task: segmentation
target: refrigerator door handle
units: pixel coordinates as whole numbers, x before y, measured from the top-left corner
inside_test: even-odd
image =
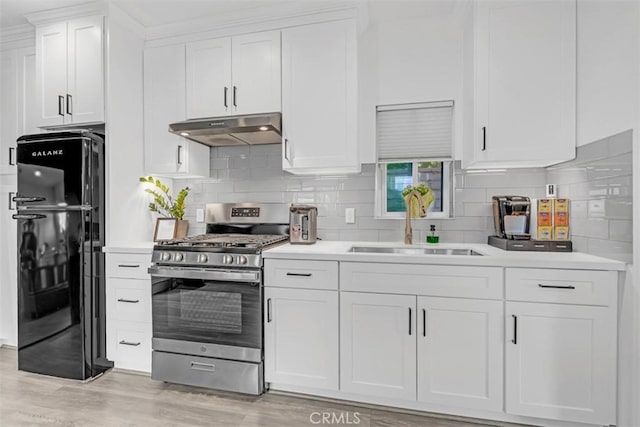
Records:
[[[89,211],[93,210],[93,207],[89,205],[71,206],[44,205],[36,205],[34,206],[20,206],[20,210],[27,211],[52,211],[56,212],[73,211]]]
[[[22,202],[26,203],[33,202],[38,202],[46,200],[46,198],[45,197],[37,196],[22,196],[16,195],[11,199],[15,202]]]
[[[30,220],[41,219],[46,218],[46,215],[38,214],[15,214],[11,216],[13,217],[11,218],[18,220]]]

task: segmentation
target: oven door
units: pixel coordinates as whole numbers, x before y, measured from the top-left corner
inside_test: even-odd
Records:
[[[262,291],[260,270],[212,270],[164,267],[153,266],[149,270],[152,280],[153,349],[175,353],[190,354],[258,362],[262,361]]]

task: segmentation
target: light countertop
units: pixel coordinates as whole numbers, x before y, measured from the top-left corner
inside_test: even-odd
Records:
[[[145,242],[116,242],[107,246],[103,247],[103,253],[115,253],[138,254],[151,254],[154,246],[154,242],[150,241]]]
[[[400,242],[365,242],[343,241],[319,241],[311,245],[293,244],[285,244],[264,251],[262,256],[266,259],[291,259],[328,260],[362,262],[373,262],[448,265],[548,268],[624,271],[626,263],[610,259],[577,252],[567,253],[553,252],[507,251],[484,244],[423,244],[405,245]],[[354,253],[349,250],[354,246],[379,247],[445,248],[468,248],[483,254],[483,256],[453,255],[414,255],[387,253]]]

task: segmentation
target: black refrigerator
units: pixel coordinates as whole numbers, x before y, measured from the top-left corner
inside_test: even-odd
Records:
[[[105,215],[104,166],[104,135],[84,130],[21,136],[17,141],[17,192],[14,198],[18,213],[12,216],[17,221],[18,235],[18,370],[72,379],[86,380],[96,376],[113,366],[106,358],[104,256],[103,252]]]

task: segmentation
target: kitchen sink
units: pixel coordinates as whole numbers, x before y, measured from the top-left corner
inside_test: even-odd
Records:
[[[452,255],[475,256],[482,256],[483,254],[468,248],[444,248],[402,247],[378,247],[374,246],[370,247],[364,246],[353,246],[349,251],[353,253],[385,253],[394,254],[417,255]]]

